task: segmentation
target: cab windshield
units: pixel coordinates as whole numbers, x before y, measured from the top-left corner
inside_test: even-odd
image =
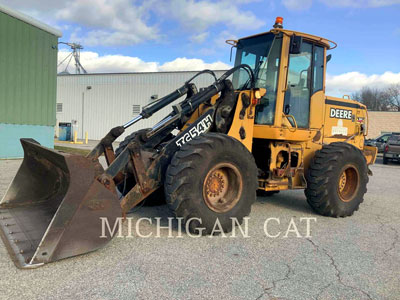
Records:
[[[266,34],[239,40],[237,46],[235,65],[246,64],[252,68],[256,78],[255,87],[260,88],[265,88],[267,91],[266,95],[261,99],[261,103],[257,106],[255,124],[273,124],[274,120],[279,66],[282,38],[278,35],[271,33]],[[235,89],[244,89],[249,88],[249,76],[245,70],[241,69],[233,74],[233,82]]]

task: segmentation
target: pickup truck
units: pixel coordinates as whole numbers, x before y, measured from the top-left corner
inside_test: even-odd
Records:
[[[374,139],[369,139],[365,140],[365,145],[369,146],[373,146],[378,148],[378,153],[383,153],[385,145],[388,139],[392,134],[393,133],[386,133],[382,134]]]
[[[396,133],[397,134],[392,134],[388,139],[386,145],[384,146],[383,163],[384,164],[388,164],[389,160],[393,160],[400,161],[400,134]]]

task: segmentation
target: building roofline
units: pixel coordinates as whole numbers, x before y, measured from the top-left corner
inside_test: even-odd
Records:
[[[187,70],[183,71],[169,71],[141,72],[122,72],[110,73],[112,72],[106,73],[97,73],[77,74],[58,74],[56,75],[62,77],[67,76],[86,76],[97,75],[95,76],[102,75],[121,75],[140,74],[155,74],[178,73],[182,73],[201,72],[198,70],[192,70],[190,71]],[[228,70],[211,70],[214,72],[225,72]]]
[[[13,17],[33,26],[45,31],[58,37],[62,37],[62,33],[61,31],[43,23],[31,17],[20,12],[10,8],[2,4],[0,4],[0,12],[2,12]]]

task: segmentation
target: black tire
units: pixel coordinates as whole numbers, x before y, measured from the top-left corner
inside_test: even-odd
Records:
[[[260,197],[270,197],[280,192],[281,191],[267,191],[259,189],[257,191],[257,196]]]
[[[157,206],[166,204],[163,188],[161,187],[151,194],[144,200],[143,205],[146,206]],[[119,145],[115,152],[116,158],[129,144],[129,143],[136,139],[143,142],[141,135],[152,129],[148,128],[134,132],[126,137]],[[133,188],[136,184],[135,178],[132,172],[131,167],[128,166],[127,170],[127,174],[124,182],[120,183],[117,187],[120,193],[124,196]]]
[[[185,225],[192,218],[201,218],[201,224],[192,220],[189,224],[189,232],[198,233],[200,228],[205,228],[199,233],[206,234],[210,234],[218,218],[224,232],[230,232],[232,228],[232,218],[236,218],[240,225],[244,217],[250,214],[252,204],[256,201],[256,190],[258,185],[257,176],[257,168],[253,156],[241,142],[224,134],[216,133],[208,133],[200,136],[183,145],[180,150],[176,152],[167,170],[164,187],[167,203],[174,212],[177,217],[182,217]],[[213,206],[209,197],[221,197],[220,201],[213,199],[217,202]],[[221,179],[220,170],[230,175]],[[217,195],[212,193],[211,187],[216,189]],[[225,209],[221,209],[222,205],[226,202]],[[218,190],[224,188],[226,183],[225,191]],[[216,186],[211,184],[217,182]]]
[[[342,217],[351,216],[358,208],[363,201],[363,197],[367,190],[368,176],[368,169],[365,158],[361,151],[348,143],[336,142],[328,145],[324,145],[322,149],[317,151],[311,162],[306,174],[307,186],[305,193],[309,205],[318,213],[325,216],[336,217]]]
[[[384,156],[383,157],[383,164],[386,165],[389,163],[389,159]]]

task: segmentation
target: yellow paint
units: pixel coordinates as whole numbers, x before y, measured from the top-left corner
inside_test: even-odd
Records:
[[[232,124],[230,129],[228,135],[233,137],[242,142],[250,152],[252,151],[253,133],[254,126],[255,109],[255,105],[252,104],[246,109],[245,114],[243,119],[240,119],[239,115],[243,107],[241,99],[242,94],[246,94],[250,97],[250,104],[252,99],[254,98],[254,94],[249,91],[244,91],[239,93],[235,112]],[[241,138],[240,133],[242,127],[246,135],[244,139]]]
[[[78,142],[77,139],[77,131],[74,131],[73,136],[73,141],[69,143],[74,144],[83,144],[83,142]]]
[[[181,130],[182,131],[183,131],[199,118],[202,115],[208,110],[209,106],[204,105],[206,104],[201,104],[192,114],[188,121],[185,124]],[[216,103],[219,98],[219,94],[215,94],[211,99],[210,103],[213,105]]]
[[[236,91],[237,101],[233,120],[228,135],[234,137],[245,145],[247,149],[260,159],[264,159],[268,162],[263,167],[268,169],[264,177],[260,176],[259,181],[259,188],[267,191],[304,188],[306,187],[304,175],[315,153],[325,144],[336,142],[345,142],[351,144],[362,151],[369,165],[375,162],[376,156],[376,147],[364,147],[364,139],[367,133],[368,117],[366,107],[358,102],[349,99],[329,97],[325,96],[326,64],[326,50],[335,48],[336,44],[328,39],[304,33],[281,29],[274,29],[269,32],[276,34],[283,34],[277,88],[274,123],[270,125],[264,125],[254,124],[255,104],[252,100],[261,98],[258,90]],[[285,115],[283,108],[287,85],[290,39],[292,35],[302,36],[306,40],[324,47],[324,68],[323,89],[314,93],[310,99],[310,111],[308,128],[298,128],[294,117],[290,115]],[[252,104],[246,109],[244,117],[240,120],[240,115],[243,105],[241,99],[242,94],[247,94],[250,98]],[[187,123],[184,128],[195,121],[205,112],[208,107],[200,106]],[[259,149],[254,149],[254,139],[266,149],[265,158]],[[244,138],[239,135],[241,129],[246,133]],[[213,98],[212,104],[216,103],[219,94]],[[229,43],[236,45],[237,41],[230,39]],[[330,104],[328,100],[340,102]]]

